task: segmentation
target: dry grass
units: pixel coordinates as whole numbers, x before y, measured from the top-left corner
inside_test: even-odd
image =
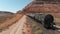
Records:
[[[15,15],[9,15],[11,14],[6,15],[2,14],[0,16],[0,23],[2,23],[9,19],[13,18]]]
[[[17,14],[16,15],[16,16],[8,20],[7,20],[1,24],[0,25],[0,31],[5,30],[3,29],[7,28],[18,21],[23,15]]]

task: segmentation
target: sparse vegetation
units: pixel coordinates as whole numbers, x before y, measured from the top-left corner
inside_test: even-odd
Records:
[[[2,23],[9,19],[13,18],[15,15],[13,14],[5,14],[7,15],[1,14],[0,17],[0,23]]]
[[[18,21],[23,15],[17,14],[13,15],[10,15],[10,17],[8,17],[9,19],[3,21],[0,25],[0,31],[6,30],[5,29],[5,28],[9,28],[9,26],[10,26]],[[12,17],[12,18],[11,19],[11,17]],[[4,19],[5,19],[5,18],[4,17]]]

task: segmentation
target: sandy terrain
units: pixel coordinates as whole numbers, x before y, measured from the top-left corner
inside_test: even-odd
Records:
[[[21,17],[17,22],[10,26],[8,26],[10,27],[4,30],[5,31],[0,32],[0,34],[60,34],[60,31],[56,30],[47,30],[47,29],[43,27],[43,25],[30,18],[25,15],[23,17],[22,15],[22,19]]]
[[[0,25],[0,33],[3,29],[4,30],[9,27],[9,26],[13,24],[20,19],[23,15],[17,14],[14,18],[7,20],[1,24]]]
[[[0,32],[0,34],[20,34],[18,33],[22,34],[22,30],[21,29],[23,25],[25,22],[26,21],[22,19],[25,19],[25,16],[20,19],[19,20],[19,21],[12,25],[7,29],[4,31]]]

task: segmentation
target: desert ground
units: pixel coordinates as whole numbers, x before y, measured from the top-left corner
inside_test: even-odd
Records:
[[[34,20],[27,16],[23,14],[17,14],[15,15],[10,19],[5,20],[4,22],[0,24],[0,34],[60,34],[60,31],[56,30],[48,30],[44,28],[42,24],[40,24]],[[60,26],[60,18],[55,17],[55,21],[53,21],[57,24],[56,25]]]

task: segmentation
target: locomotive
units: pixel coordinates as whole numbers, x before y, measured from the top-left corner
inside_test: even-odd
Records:
[[[54,21],[54,17],[50,14],[49,14],[37,13],[36,14],[32,13],[30,14],[28,14],[26,15],[33,19],[37,21],[39,23],[43,24],[44,27],[48,29],[51,28],[53,28],[53,25],[55,25]]]

